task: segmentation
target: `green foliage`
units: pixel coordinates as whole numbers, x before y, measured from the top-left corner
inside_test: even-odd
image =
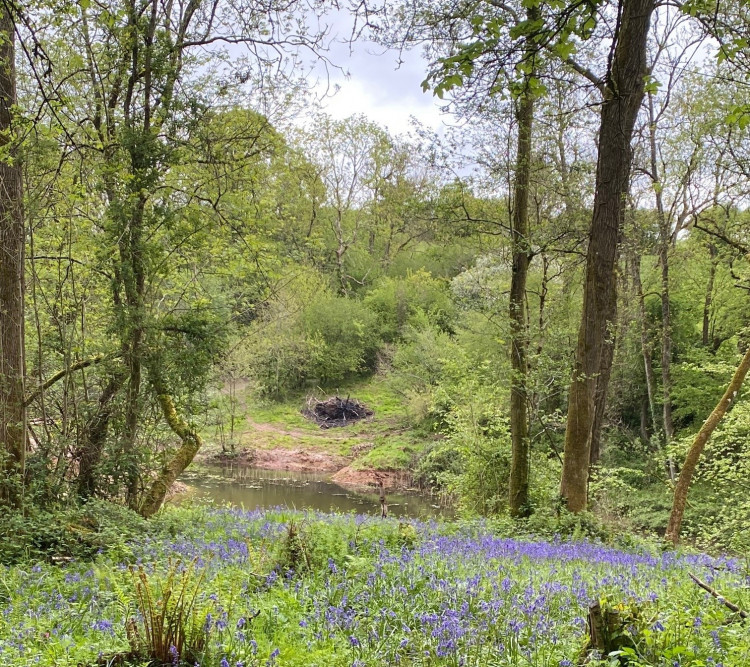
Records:
[[[138,616],[127,621],[127,634],[132,651],[135,655],[165,664],[195,663],[206,660],[211,622],[211,612],[215,610],[215,604],[201,591],[205,570],[196,568],[197,558],[187,565],[178,560],[168,563],[165,574],[149,573],[142,565],[130,567]]]
[[[377,333],[377,317],[364,305],[356,300],[329,294],[322,294],[303,310],[302,325],[309,339],[314,341],[307,371],[307,376],[326,384],[340,381],[348,377],[373,369],[380,344]]]
[[[693,348],[684,362],[674,365],[673,370],[674,382],[673,395],[675,419],[688,427],[696,428],[707,418],[716,406],[736,368],[736,357],[734,353],[714,355],[704,348]]]
[[[79,506],[74,505],[68,508],[44,507],[40,505],[31,505],[23,512],[7,511],[0,527],[0,563],[9,564],[23,561],[50,560],[89,559],[102,552],[107,552],[117,556],[127,557],[130,553],[128,542],[146,531],[146,522],[136,513],[124,507],[103,501],[91,500]]]
[[[319,572],[329,567],[330,563],[342,564],[348,552],[346,537],[326,523],[321,521],[299,521],[292,519],[288,523],[277,567],[280,572],[287,573],[302,574],[312,572]]]
[[[621,536],[608,524],[595,514],[587,511],[574,514],[570,512],[558,502],[545,504],[525,520],[520,522],[520,526],[531,535],[546,536],[550,537],[561,536],[576,540],[592,540],[607,543],[617,543]],[[629,536],[625,535],[623,546],[627,548],[634,546],[633,542],[629,542]]]
[[[405,278],[382,278],[364,298],[364,304],[377,315],[381,339],[390,343],[403,338],[408,327],[420,326],[419,319],[425,319],[429,324],[446,333],[452,333],[456,315],[455,307],[448,293],[444,282],[433,277],[423,269],[409,274]]]
[[[599,2],[591,2],[581,6],[562,3],[547,3],[543,13],[540,9],[541,2],[523,4],[526,10],[517,14],[513,12],[497,12],[490,6],[478,5],[464,18],[466,37],[451,42],[449,54],[436,59],[428,76],[421,84],[424,91],[432,89],[441,100],[446,93],[475,81],[477,70],[488,69],[493,71],[493,93],[500,93],[508,84],[497,82],[503,77],[510,80],[511,86],[520,87],[520,80],[531,71],[541,44],[546,45],[546,52],[553,54],[563,61],[576,52],[579,42],[590,38],[597,24]],[[432,22],[440,22],[441,18],[431,17]],[[535,79],[537,86],[542,85]],[[537,94],[543,94],[543,88]]]
[[[213,368],[223,357],[229,334],[226,319],[221,311],[211,308],[207,304],[195,303],[191,309],[178,314],[167,315],[161,322],[162,340],[153,363],[158,364],[163,374],[163,379],[168,382],[168,386],[179,388],[189,395],[194,395],[204,390]]]
[[[746,529],[750,520],[750,496],[748,484],[750,477],[750,405],[748,391],[738,396],[733,409],[726,415],[713,435],[698,470],[698,493],[691,497],[691,506],[686,513],[686,518],[689,522],[688,532],[696,536],[704,544],[743,553],[750,553],[750,535]],[[679,449],[689,446],[689,438],[685,438]]]
[[[356,299],[336,295],[329,291],[319,279],[313,276],[295,282],[254,326],[258,338],[252,339],[248,349],[248,366],[261,394],[270,397],[282,397],[309,385],[331,385],[373,369],[380,344],[375,314]]]

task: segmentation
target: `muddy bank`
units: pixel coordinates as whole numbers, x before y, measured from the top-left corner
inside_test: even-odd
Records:
[[[246,448],[241,450],[235,455],[226,455],[220,452],[202,460],[207,463],[225,464],[230,463],[255,467],[259,469],[305,472],[336,472],[348,465],[350,459],[339,455],[307,449],[250,449]]]
[[[385,490],[398,491],[410,489],[412,481],[409,471],[384,471],[368,469],[357,469],[350,466],[351,459],[340,455],[303,448],[287,449],[280,448],[272,449],[255,449],[245,448],[232,455],[217,452],[200,458],[200,463],[224,465],[228,464],[251,467],[265,470],[332,473],[331,480],[339,485],[358,489],[371,490],[379,486],[382,481]]]
[[[175,481],[169,488],[165,497],[165,503],[171,502],[175,500],[179,500],[190,494],[190,488],[184,483],[180,481]]]

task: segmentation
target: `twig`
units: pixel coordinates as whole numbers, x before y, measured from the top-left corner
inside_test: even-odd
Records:
[[[747,619],[750,615],[739,607],[725,598],[707,584],[691,573],[688,573],[690,577],[695,583],[708,592],[721,603],[735,613],[736,613],[743,619]]]

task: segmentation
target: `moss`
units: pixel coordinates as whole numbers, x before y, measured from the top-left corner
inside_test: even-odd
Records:
[[[165,393],[160,393],[158,399],[165,419],[172,430],[181,439],[182,444],[152,484],[141,505],[140,510],[141,515],[147,518],[156,513],[162,505],[169,489],[176,479],[190,464],[202,445],[202,440],[198,432],[177,414],[172,397]]]

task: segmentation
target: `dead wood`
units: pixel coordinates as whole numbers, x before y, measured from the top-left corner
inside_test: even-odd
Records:
[[[348,396],[345,400],[338,396],[334,396],[322,401],[310,397],[307,402],[307,406],[302,412],[304,416],[319,424],[321,428],[343,427],[360,420],[368,418],[374,414],[372,410],[359,401]]]
[[[729,609],[740,616],[743,620],[749,618],[749,613],[743,610],[735,604],[725,598],[714,589],[691,573],[689,573],[690,578],[699,586],[709,593],[721,603]]]

